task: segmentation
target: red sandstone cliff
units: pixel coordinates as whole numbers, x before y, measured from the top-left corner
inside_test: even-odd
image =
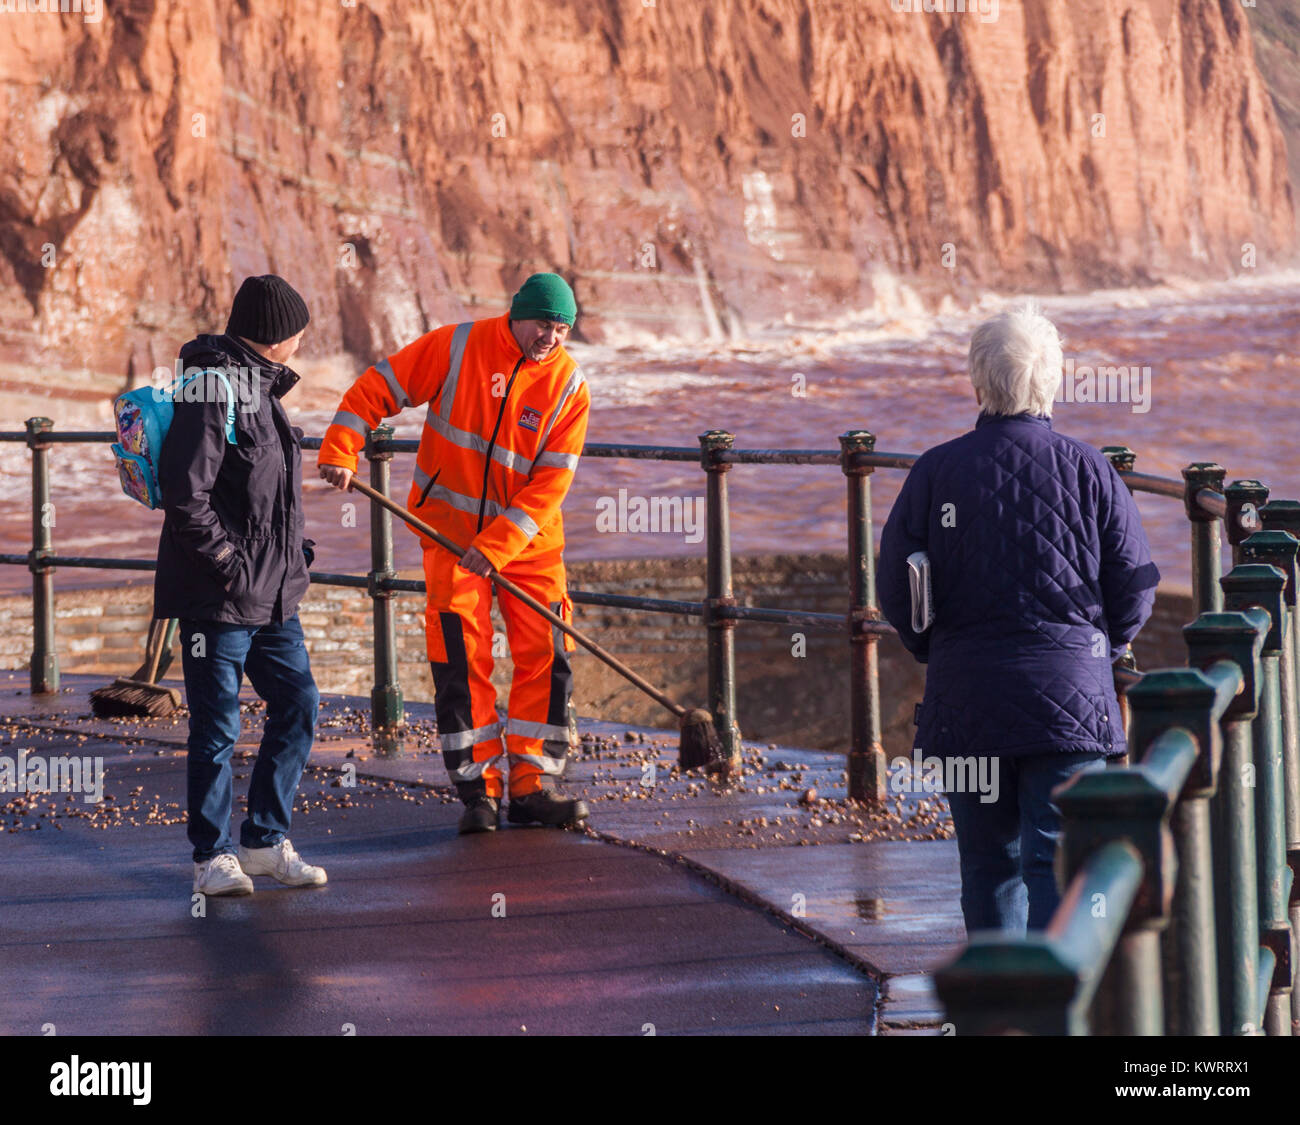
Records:
[[[273,269],[306,295],[315,321],[307,353],[370,359],[440,322],[494,311],[528,271],[556,268],[575,282],[587,337],[616,340],[622,327],[696,335],[780,315],[871,304],[882,270],[929,294],[1139,283],[1170,273],[1227,274],[1241,269],[1243,243],[1254,244],[1260,268],[1291,258],[1294,230],[1285,145],[1253,57],[1248,15],[1235,0],[1002,0],[997,17],[900,11],[922,0],[374,0],[370,3],[198,0],[102,0],[99,23],[75,14],[1,13],[0,362],[84,369],[84,378],[146,374],[197,328],[217,325],[240,276]]]

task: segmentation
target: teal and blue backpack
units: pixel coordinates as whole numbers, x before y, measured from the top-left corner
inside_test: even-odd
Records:
[[[118,396],[113,403],[118,441],[112,445],[121,484],[125,494],[152,509],[160,508],[161,498],[157,469],[158,459],[173,418],[175,397],[190,380],[211,372],[221,379],[226,388],[226,439],[228,444],[236,444],[235,417],[235,397],[228,378],[224,372],[214,368],[192,373],[178,380],[170,388],[142,387]]]

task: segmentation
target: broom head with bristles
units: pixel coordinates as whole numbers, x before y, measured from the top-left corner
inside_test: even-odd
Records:
[[[710,772],[726,769],[728,763],[727,756],[715,726],[712,715],[706,710],[698,708],[690,711],[683,717],[680,728],[679,763],[682,769],[704,768]]]
[[[119,678],[109,685],[92,691],[89,696],[93,713],[99,718],[120,717],[164,717],[173,713],[181,705],[180,691],[144,681],[125,678]]]

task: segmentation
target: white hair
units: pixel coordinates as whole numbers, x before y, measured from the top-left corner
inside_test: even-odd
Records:
[[[969,372],[972,384],[980,394],[982,414],[1007,415],[1030,413],[1049,416],[1062,379],[1062,349],[1056,327],[1041,314],[1033,301],[1026,301],[1023,305],[993,317],[978,326],[972,335],[969,351]]]

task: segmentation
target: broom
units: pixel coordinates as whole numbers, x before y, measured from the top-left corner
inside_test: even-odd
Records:
[[[91,711],[98,717],[165,717],[180,707],[181,697],[177,690],[161,686],[155,682],[161,674],[160,664],[165,650],[169,650],[176,624],[175,619],[157,619],[150,621],[145,660],[133,677],[119,678],[109,685],[90,692]]]
[[[570,625],[546,606],[493,570],[489,578],[500,588],[524,603],[671,712],[680,722],[679,763],[683,769],[705,768],[707,772],[727,775],[740,765],[738,753],[728,760],[710,711],[700,708],[689,709],[673,700]],[[413,528],[461,558],[466,552],[393,500],[353,477],[349,486],[405,521]]]

